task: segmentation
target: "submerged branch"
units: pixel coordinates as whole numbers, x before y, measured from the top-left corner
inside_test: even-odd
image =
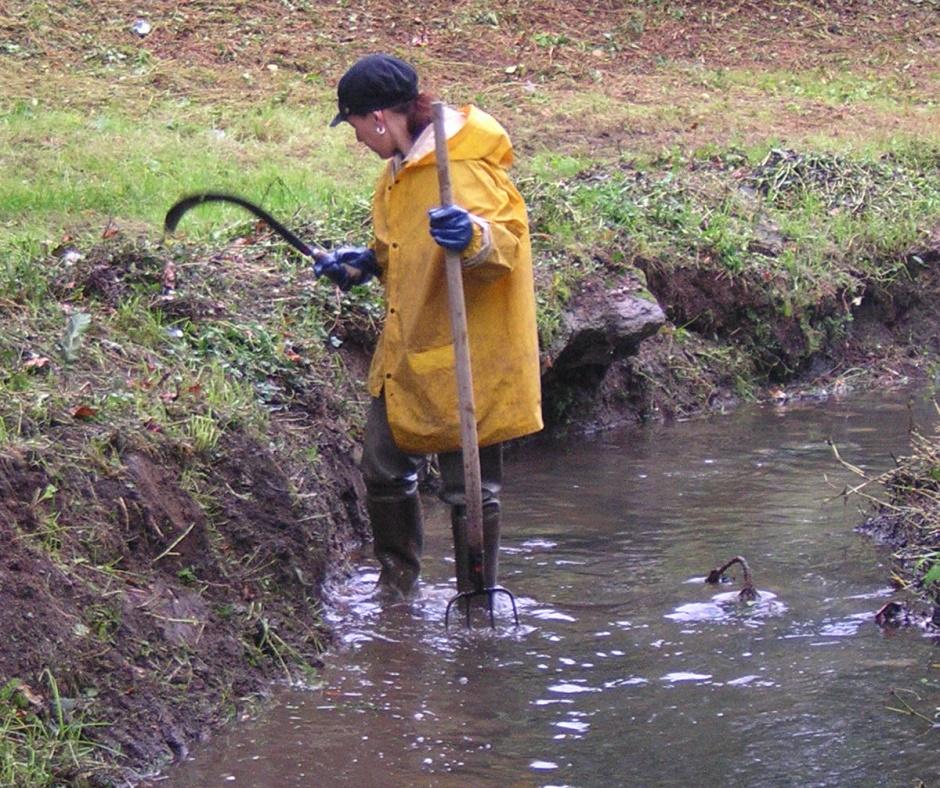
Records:
[[[744,556],[734,556],[721,566],[712,570],[708,575],[705,582],[709,584],[715,584],[719,583],[726,570],[735,564],[739,564],[742,568],[744,577],[743,584],[738,596],[740,600],[746,602],[755,601],[759,598],[759,594],[754,587],[751,576],[750,569]]]

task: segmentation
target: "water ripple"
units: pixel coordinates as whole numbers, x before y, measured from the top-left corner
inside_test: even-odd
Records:
[[[747,626],[757,626],[763,624],[769,618],[782,616],[787,610],[786,605],[778,600],[772,592],[761,591],[759,600],[745,604],[738,599],[738,592],[727,592],[716,595],[708,602],[697,602],[681,605],[671,613],[665,614],[665,618],[685,623],[706,622],[718,623],[739,622]]]
[[[702,682],[712,680],[712,674],[702,674],[690,672],[678,671],[663,675],[660,680],[671,683],[692,682]]]

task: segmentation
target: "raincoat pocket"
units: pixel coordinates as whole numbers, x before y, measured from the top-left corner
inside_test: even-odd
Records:
[[[452,377],[455,367],[455,358],[453,344],[443,345],[419,351],[414,351],[407,353],[408,364],[414,374],[420,376],[432,374],[440,370],[446,370]]]
[[[415,453],[454,450],[459,448],[459,418],[454,349],[452,343],[407,353],[405,358],[407,389],[401,387],[402,375],[392,375],[386,386],[390,425],[397,444],[404,450]]]

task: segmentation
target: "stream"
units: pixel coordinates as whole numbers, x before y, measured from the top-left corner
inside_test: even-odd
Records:
[[[385,609],[356,599],[376,581],[376,565],[366,555],[347,584],[335,589],[327,616],[340,637],[314,690],[280,689],[259,717],[233,726],[196,750],[161,783],[170,786],[590,786],[635,785],[911,786],[940,779],[939,732],[918,719],[891,712],[891,689],[917,689],[938,658],[935,642],[917,629],[881,631],[872,614],[891,597],[889,551],[851,530],[863,519],[864,501],[839,497],[844,487],[861,481],[836,461],[826,439],[834,440],[843,458],[875,475],[892,465],[891,453],[908,455],[910,422],[929,432],[938,417],[928,394],[897,392],[808,405],[750,407],[702,420],[631,428],[563,443],[523,447],[507,458],[500,582],[517,595],[521,625],[514,629],[505,601],[497,607],[495,631],[480,617],[468,633],[460,618],[445,632],[444,610],[453,592],[449,519],[443,504],[427,499],[426,560],[421,594],[414,603]],[[705,585],[707,572],[738,553],[748,559],[761,599],[749,605],[738,602],[739,566],[728,571],[737,583]]]

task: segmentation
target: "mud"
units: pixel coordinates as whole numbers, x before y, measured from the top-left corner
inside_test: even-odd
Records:
[[[268,448],[235,435],[227,439],[206,489],[211,498],[198,503],[184,487],[185,459],[116,447],[114,472],[77,468],[54,488],[44,472],[42,455],[0,458],[0,609],[8,647],[0,651],[0,671],[4,676],[37,677],[45,667],[54,675],[69,714],[112,723],[91,733],[95,740],[121,754],[112,767],[84,777],[99,783],[137,781],[143,773],[184,755],[189,745],[265,691],[273,680],[303,680],[302,665],[315,667],[329,638],[318,617],[317,592],[328,570],[341,564],[350,544],[365,537],[358,477],[353,466],[349,442],[342,436],[330,436],[328,481],[313,477],[292,480]],[[50,688],[37,680],[28,688],[45,703],[50,702]],[[57,544],[52,544],[51,499],[55,495]]]

